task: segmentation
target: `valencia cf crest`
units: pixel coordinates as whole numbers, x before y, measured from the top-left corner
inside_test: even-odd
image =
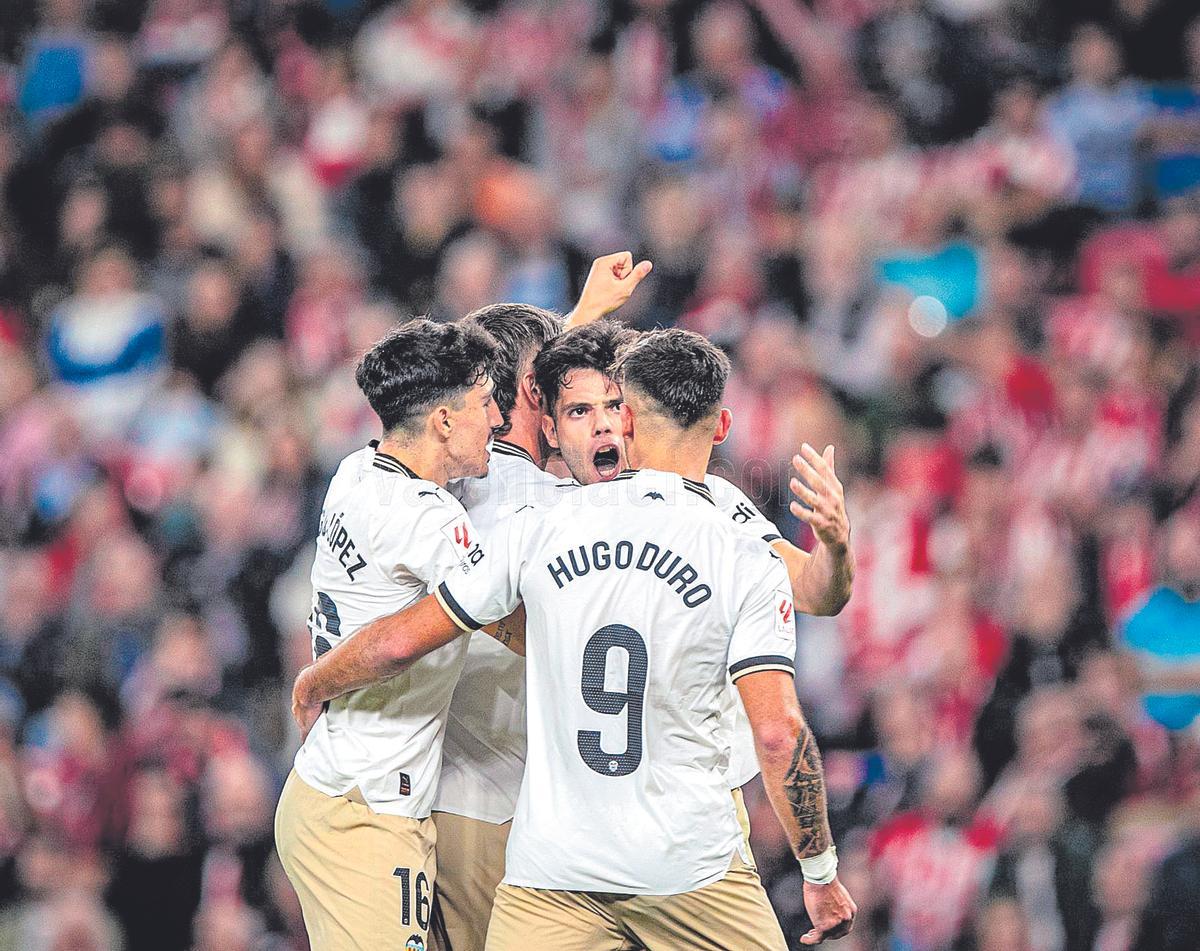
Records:
[[[418,935],[414,933],[407,941],[405,945],[405,951],[425,951],[425,944],[422,938]]]

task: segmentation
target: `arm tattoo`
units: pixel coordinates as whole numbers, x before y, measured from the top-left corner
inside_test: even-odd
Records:
[[[506,647],[510,646],[515,633],[508,627],[507,618],[496,623],[493,630],[489,630],[485,628],[490,635]]]
[[[795,849],[798,857],[807,858],[821,854],[831,845],[831,837],[828,822],[825,783],[820,753],[811,730],[805,723],[800,731],[790,765],[784,776],[783,785],[800,833]]]

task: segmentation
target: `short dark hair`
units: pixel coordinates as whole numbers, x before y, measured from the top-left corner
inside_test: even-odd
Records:
[[[564,381],[571,372],[581,369],[595,370],[611,377],[619,351],[637,337],[637,332],[615,321],[601,320],[565,332],[544,347],[534,361],[535,380],[543,396],[545,412],[550,415],[554,413]]]
[[[393,329],[364,355],[356,369],[355,380],[387,432],[406,427],[441,401],[456,399],[490,373],[498,345],[487,332],[474,323],[441,323],[419,318]]]
[[[614,371],[616,379],[626,388],[632,388],[650,399],[660,411],[682,429],[687,429],[713,414],[720,407],[730,370],[730,361],[722,351],[705,338],[693,332],[674,328],[645,332],[622,351]]]
[[[505,435],[511,427],[510,414],[516,403],[518,376],[526,361],[537,354],[547,343],[562,333],[562,318],[548,310],[523,303],[501,303],[483,307],[467,315],[463,320],[480,326],[494,338],[498,346],[497,356],[492,366],[491,375],[495,385],[494,398],[505,422],[496,434]]]

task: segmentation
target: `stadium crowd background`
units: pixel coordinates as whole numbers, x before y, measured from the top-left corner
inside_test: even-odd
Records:
[[[335,462],[376,433],[351,376],[356,356],[398,319],[423,312],[444,320],[506,298],[568,310],[592,255],[627,247],[656,266],[621,316],[636,325],[678,324],[710,335],[733,354],[735,430],[718,463],[802,544],[806,535],[786,511],[786,461],[802,442],[837,445],[859,567],[854,598],[837,619],[802,619],[798,688],[823,745],[843,874],[861,909],[855,933],[838,947],[903,951],[1112,951],[1197,948],[1200,862],[1200,694],[1143,700],[1140,679],[1200,648],[1200,565],[1200,19],[1189,0],[763,0],[728,2],[489,0],[3,0],[0,28],[0,948],[46,951],[302,949],[300,913],[272,851],[271,812],[297,740],[287,718],[287,687],[307,655],[308,571],[320,500]],[[762,874],[790,935],[801,934],[801,879],[761,794],[749,796]]]

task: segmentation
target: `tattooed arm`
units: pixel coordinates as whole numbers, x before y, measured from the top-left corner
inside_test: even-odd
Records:
[[[791,844],[794,853],[799,860],[815,859],[828,851],[832,844],[828,818],[823,767],[815,739],[800,710],[791,675],[777,670],[766,670],[741,676],[736,682],[752,728],[766,792]],[[800,939],[804,945],[816,944],[828,938],[838,938],[849,932],[856,910],[854,902],[836,877],[823,885],[804,881],[805,904],[814,927]]]
[[[521,656],[525,656],[525,624],[526,616],[523,602],[507,617],[495,623],[485,626],[482,630],[513,652]]]

